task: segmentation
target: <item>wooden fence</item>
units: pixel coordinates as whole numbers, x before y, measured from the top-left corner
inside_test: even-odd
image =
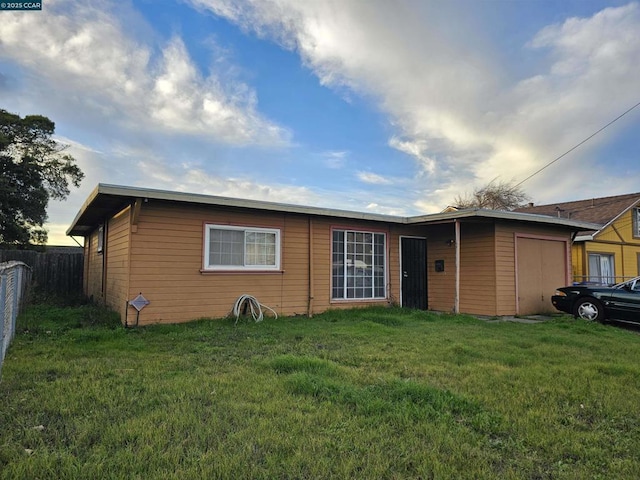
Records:
[[[45,251],[20,250],[0,249],[0,263],[10,261],[22,261],[32,269],[31,286],[35,292],[47,295],[72,296],[83,294],[83,249],[79,247],[47,247]]]

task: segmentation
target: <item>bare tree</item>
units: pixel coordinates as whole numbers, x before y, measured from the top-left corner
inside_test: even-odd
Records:
[[[455,207],[460,209],[469,208],[481,208],[495,210],[505,210],[510,211],[522,206],[529,201],[530,197],[525,193],[516,185],[511,182],[499,181],[494,179],[482,188],[478,188],[474,190],[473,194],[466,194],[463,196],[457,196],[454,200]]]

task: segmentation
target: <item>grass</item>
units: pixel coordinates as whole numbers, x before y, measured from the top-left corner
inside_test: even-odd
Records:
[[[19,318],[19,331],[9,350],[0,381],[0,478],[120,479],[250,478],[254,479],[399,478],[515,479],[636,478],[640,465],[640,336],[614,327],[583,323],[564,316],[541,324],[489,323],[466,317],[393,309],[370,309],[328,312],[310,319],[300,317],[234,325],[232,320],[203,320],[181,325],[164,325],[125,330],[111,314],[92,306],[69,307],[32,307]]]

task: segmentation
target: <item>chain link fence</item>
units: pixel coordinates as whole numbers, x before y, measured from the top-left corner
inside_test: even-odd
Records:
[[[2,315],[0,322],[0,372],[9,345],[15,334],[16,323],[16,319],[20,309],[24,303],[28,287],[30,283],[32,271],[30,267],[23,262],[15,261],[0,263],[0,312]]]

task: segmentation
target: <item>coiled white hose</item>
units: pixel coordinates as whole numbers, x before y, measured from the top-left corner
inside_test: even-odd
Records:
[[[255,322],[261,322],[264,317],[262,309],[263,307],[271,311],[277,320],[278,316],[277,313],[272,308],[262,304],[254,297],[247,294],[242,294],[235,302],[232,312],[236,319],[236,325],[244,308],[248,308],[252,317]],[[248,304],[248,307],[244,306]]]

